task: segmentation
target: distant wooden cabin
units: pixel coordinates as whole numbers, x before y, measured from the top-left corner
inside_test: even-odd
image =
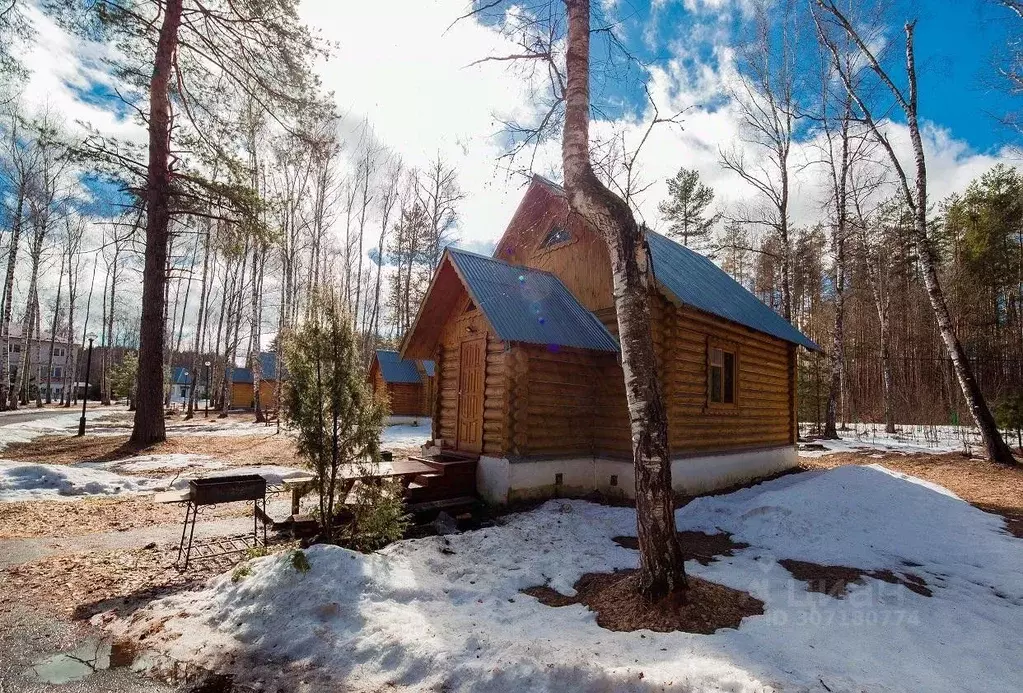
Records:
[[[402,344],[402,358],[436,360],[437,393],[434,399],[433,437],[440,447],[480,457],[477,472],[478,491],[497,504],[521,498],[601,492],[634,496],[630,429],[618,342],[609,255],[602,238],[570,212],[561,187],[535,176],[491,258],[455,249],[446,249],[413,327]],[[817,350],[817,346],[705,257],[649,230],[641,263],[652,271],[651,318],[657,361],[668,416],[674,487],[680,494],[711,490],[796,465],[796,347]]]
[[[276,353],[264,352],[259,354],[261,369],[260,393],[261,405],[264,409],[277,409],[277,382],[278,374]],[[231,408],[254,408],[254,382],[251,368],[234,368],[232,372],[231,403]]]
[[[375,393],[386,398],[389,403],[392,417],[426,417],[431,415],[434,394],[435,368],[434,362],[428,359],[422,360],[402,359],[396,351],[388,350],[376,350],[370,370],[369,379]]]

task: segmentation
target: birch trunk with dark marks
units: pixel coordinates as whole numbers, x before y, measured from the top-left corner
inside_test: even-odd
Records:
[[[251,285],[250,347],[248,360],[252,375],[253,385],[253,405],[256,424],[265,421],[261,400],[262,362],[260,357],[261,343],[260,294],[260,276],[262,265],[260,258],[266,254],[262,242],[257,241],[252,258]]]
[[[101,374],[102,392],[101,404],[108,407],[111,402],[112,387],[111,374],[113,363],[113,350],[114,342],[113,335],[115,302],[116,298],[116,287],[118,279],[118,265],[121,250],[120,241],[115,235],[114,244],[114,253],[111,270],[111,278],[109,292],[109,309],[105,310],[106,322],[104,329],[107,341],[104,345]]]
[[[167,0],[163,9],[163,16],[156,47],[153,73],[150,82],[147,184],[145,192],[146,210],[146,235],[138,374],[139,382],[131,443],[143,445],[166,441],[164,412],[162,404],[163,358],[165,347],[165,311],[164,290],[167,280],[165,268],[167,259],[172,179],[170,168],[171,107],[170,94],[171,75],[175,60],[183,0]]]
[[[656,600],[688,588],[681,546],[676,532],[666,411],[657,374],[651,329],[649,271],[641,230],[627,204],[600,182],[593,171],[589,155],[589,112],[590,2],[586,0],[565,0],[568,16],[566,105],[562,149],[565,187],[571,208],[601,234],[609,249],[627,400],[631,427],[636,490],[636,508],[640,563],[640,590],[647,600]],[[645,267],[639,266],[642,254]]]
[[[56,339],[60,309],[64,270],[64,257],[62,253],[60,271],[58,275],[58,283],[50,335],[48,359],[46,371],[46,389],[45,404],[52,404],[52,390],[51,379],[53,371],[53,355]]]
[[[16,408],[17,402],[11,395],[11,391],[17,389],[14,385],[11,372],[11,345],[10,330],[12,315],[14,280],[24,213],[24,207],[27,191],[27,187],[23,181],[18,187],[12,227],[12,235],[4,286],[2,324],[0,324],[0,333],[3,339],[2,370],[0,377],[0,409],[5,410],[9,407]]]
[[[850,125],[852,114],[852,99],[847,95],[844,101],[839,135],[840,139],[840,156],[836,163],[829,131],[828,136],[829,157],[836,217],[832,242],[835,254],[835,312],[830,387],[826,410],[823,437],[827,439],[838,439],[837,420],[838,401],[842,391],[844,370],[844,311],[846,259],[845,253],[848,213],[848,202],[847,198],[850,162]]]
[[[204,255],[200,286],[199,304],[196,322],[196,328],[193,350],[193,358],[191,367],[192,379],[192,386],[189,392],[185,420],[193,417],[196,404],[200,375],[208,374],[208,370],[199,371],[203,368],[202,351],[204,329],[208,320],[207,315],[208,305],[208,277],[210,253],[211,229],[212,224],[211,220],[205,220]],[[207,381],[206,385],[207,389],[206,397],[209,397]]]
[[[891,94],[906,117],[914,158],[915,179],[911,187],[907,174],[887,137],[882,133],[869,108],[854,86],[849,70],[843,68],[834,42],[829,40],[818,16],[814,15],[819,34],[833,55],[845,88],[858,107],[864,120],[889,157],[903,196],[912,214],[912,235],[917,251],[926,291],[942,341],[949,355],[951,366],[971,415],[979,429],[988,458],[998,463],[1015,464],[1015,459],[1010,448],[1004,441],[978,384],[964,349],[955,331],[948,306],[937,273],[937,257],[928,231],[927,212],[927,170],[918,117],[918,98],[914,46],[915,21],[904,25],[907,86],[905,94],[891,79],[848,19],[832,0],[816,0],[817,6],[832,16],[836,25],[848,35],[866,60],[869,68]]]

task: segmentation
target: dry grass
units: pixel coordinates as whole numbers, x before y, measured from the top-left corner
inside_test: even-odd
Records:
[[[0,503],[0,539],[20,538],[73,537],[95,533],[138,529],[160,524],[177,524],[183,520],[183,510],[181,505],[154,504],[149,496],[114,498],[86,498],[75,501],[29,501]],[[222,506],[209,508],[203,519],[218,519],[251,515],[251,507],[240,504],[228,504]]]
[[[980,509],[1000,515],[1006,520],[1007,529],[1017,537],[1023,538],[1023,465],[1007,466],[957,454],[917,454],[879,453],[872,451],[868,453],[839,453],[811,459],[803,459],[802,464],[806,469],[823,468],[828,469],[850,464],[880,464],[890,469],[917,477],[943,486]]]
[[[212,576],[220,574],[246,557],[241,555],[204,563],[192,562],[186,572],[179,572],[173,565],[177,552],[177,544],[143,548],[85,552],[57,555],[7,569],[0,583],[0,608],[7,608],[8,602],[32,603],[53,613],[75,619],[88,619],[97,614],[108,612],[124,617],[154,600],[177,592],[201,587]],[[288,541],[270,547],[275,552],[293,548],[297,543]]]
[[[4,452],[4,458],[17,461],[50,464],[69,464],[81,462],[109,462],[147,454],[193,453],[205,455],[232,465],[260,465],[301,466],[294,440],[289,436],[273,434],[270,428],[266,435],[222,436],[187,435],[174,437],[172,432],[166,442],[145,446],[129,443],[129,436],[44,436],[28,442],[9,445]],[[155,471],[147,471],[145,475],[154,475]]]

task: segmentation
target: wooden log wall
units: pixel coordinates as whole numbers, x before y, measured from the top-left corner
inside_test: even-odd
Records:
[[[387,387],[391,414],[398,416],[421,416],[426,415],[428,411],[423,409],[423,392],[424,388],[422,384],[408,383],[389,383]]]
[[[468,313],[462,312],[467,301],[467,295],[459,304],[459,317],[449,320],[443,331],[438,352],[435,356],[436,368],[436,388],[434,424],[434,436],[442,439],[446,447],[452,448],[456,445],[459,397],[459,374],[461,342],[468,336],[477,338],[484,333],[487,337],[487,349],[485,365],[483,426],[483,454],[501,456],[507,454],[507,423],[506,350],[505,344],[489,333],[486,321],[477,309]]]
[[[653,336],[669,417],[669,440],[673,454],[783,445],[794,442],[793,428],[795,400],[793,383],[793,348],[786,342],[722,320],[687,307],[678,307],[659,295],[652,303]],[[720,340],[737,349],[736,406],[732,408],[708,406],[707,350],[709,340]]]
[[[673,456],[783,445],[795,442],[794,348],[788,343],[685,307],[678,307],[659,295],[652,302],[653,335],[658,368],[669,419],[669,440]],[[527,347],[528,364],[521,364],[520,347],[515,345],[512,393],[525,392],[529,404],[523,411],[518,398],[513,399],[511,418],[516,454],[528,455],[585,454],[587,442],[594,456],[631,458],[631,435],[622,370],[616,358],[588,352],[550,354],[541,348]],[[737,391],[738,405],[733,408],[713,408],[708,405],[707,340],[718,340],[735,347],[738,353]],[[617,327],[612,311],[597,315],[610,327]],[[542,405],[533,400],[542,395],[548,398]],[[528,379],[519,375],[528,369]]]

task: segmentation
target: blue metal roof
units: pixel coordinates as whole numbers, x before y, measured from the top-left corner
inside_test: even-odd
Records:
[[[427,376],[430,377],[435,377],[435,362],[432,360],[423,360],[422,363]]]
[[[501,340],[614,352],[618,350],[617,342],[595,315],[580,304],[558,277],[548,272],[512,265],[496,259],[448,247],[447,251],[474,302],[485,315]]]
[[[277,380],[277,363],[276,354],[271,352],[263,352],[259,354],[262,370],[262,380]],[[253,383],[253,376],[250,368],[236,368],[233,369],[232,378],[232,382],[237,383]]]
[[[376,350],[376,356],[382,378],[386,383],[403,383],[420,384],[422,380],[415,361],[410,359],[401,359],[397,351],[385,350]]]
[[[184,367],[174,367],[172,370],[172,383],[179,385],[190,385],[192,382],[192,378],[188,371],[188,369]]]
[[[818,346],[707,258],[655,232],[647,230],[645,235],[651,252],[654,274],[661,287],[681,302],[703,311],[815,351],[819,350]]]

